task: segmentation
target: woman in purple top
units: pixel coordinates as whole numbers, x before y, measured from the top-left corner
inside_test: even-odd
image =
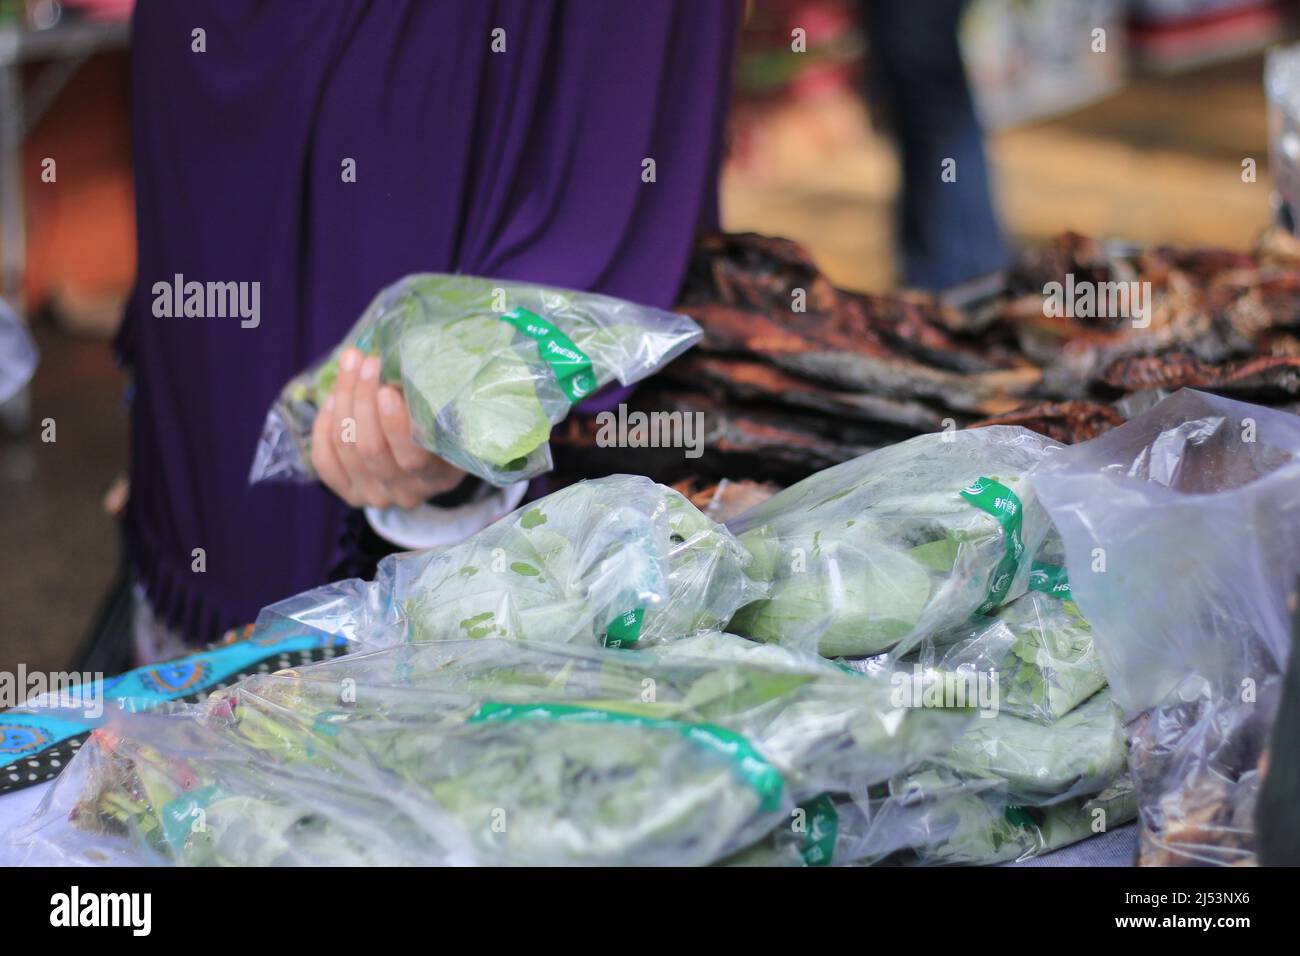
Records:
[[[716,186],[740,0],[331,0],[316,3],[140,0],[134,18],[133,115],[138,227],[138,275],[119,345],[134,373],[132,491],[126,522],[130,556],[143,592],[141,615],[194,644],[214,639],[223,628],[251,620],[264,604],[319,584],[355,556],[356,534],[346,534],[352,506],[408,505],[459,484],[460,473],[401,442],[406,413],[399,394],[378,390],[369,367],[357,361],[342,377],[334,402],[381,428],[386,438],[370,461],[328,443],[318,462],[330,487],[249,485],[246,478],[266,409],[286,380],[331,350],[381,287],[416,271],[460,272],[598,291],[657,306],[672,305],[696,232],[717,225]],[[237,283],[245,308],[237,314],[169,318],[154,288],[180,281]],[[509,506],[504,502],[458,513],[462,525]],[[655,160],[654,182],[642,181],[646,159]],[[145,657],[169,650],[144,640]]]

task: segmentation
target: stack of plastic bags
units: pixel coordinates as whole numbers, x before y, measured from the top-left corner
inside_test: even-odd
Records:
[[[131,858],[184,863],[872,863],[887,859],[984,863],[1029,856],[1119,824],[1132,812],[1122,715],[1105,690],[1089,629],[1043,543],[1051,530],[1026,475],[1059,447],[1021,428],[990,428],[919,438],[831,469],[777,495],[727,528],[709,520],[679,494],[643,478],[622,476],[583,482],[529,504],[456,547],[390,557],[374,581],[331,585],[267,608],[259,627],[294,627],[346,637],[357,650],[338,660],[243,682],[200,705],[117,717],[84,748],[60,782],[30,834],[71,854],[87,835],[130,849]]]
[[[1122,712],[1106,691],[1091,632],[1072,601],[1063,569],[1039,566],[1031,578],[1031,591],[967,630],[927,639],[919,650],[902,656],[884,655],[840,664],[871,677],[886,677],[910,706],[952,706],[953,688],[978,714],[948,752],[921,762],[864,794],[827,794],[819,805],[806,807],[822,829],[834,828],[836,839],[809,845],[798,827],[775,834],[765,845],[734,862],[826,865],[890,861],[933,864],[985,864],[1026,859],[1128,823],[1137,813],[1132,784],[1126,772],[1126,735]]]
[[[126,838],[141,862],[268,865],[297,864],[707,864],[739,850],[781,824],[796,804],[822,791],[844,789],[887,778],[922,755],[945,750],[963,724],[961,713],[894,707],[887,682],[843,673],[783,652],[736,660],[483,639],[407,644],[244,681],[198,705],[150,715],[123,714],[106,730],[97,731],[59,782],[51,800],[83,832]],[[58,813],[51,812],[34,835],[76,851]]]

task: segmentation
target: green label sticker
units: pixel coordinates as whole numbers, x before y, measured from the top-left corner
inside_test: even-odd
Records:
[[[648,717],[574,705],[553,703],[519,704],[487,701],[469,719],[470,723],[535,719],[545,719],[597,723],[614,723],[643,728],[674,731],[696,746],[720,756],[730,763],[739,776],[758,796],[762,813],[779,810],[784,783],[779,771],[743,736],[725,728],[708,724]]]
[[[986,601],[977,609],[977,613],[987,614],[1002,604],[1018,571],[1025,552],[1022,536],[1023,510],[1019,498],[1009,488],[992,478],[982,477],[960,492],[961,497],[994,518],[1003,529],[1006,550],[994,573]]]
[[[638,607],[624,612],[613,619],[607,627],[603,641],[604,646],[618,648],[629,648],[635,645],[639,638],[644,616],[644,607]]]
[[[1035,562],[1030,569],[1029,588],[1067,601],[1072,600],[1072,593],[1065,567],[1041,562]]]
[[[536,342],[540,358],[550,367],[561,389],[572,404],[590,395],[596,390],[597,384],[591,361],[568,336],[550,322],[527,309],[517,308],[499,317]]]
[[[806,829],[800,853],[806,866],[827,866],[831,865],[838,832],[838,814],[833,801],[827,793],[800,805],[799,809],[803,810],[805,815],[804,821]]]

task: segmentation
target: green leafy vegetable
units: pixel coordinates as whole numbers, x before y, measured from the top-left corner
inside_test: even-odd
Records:
[[[1034,574],[1050,575],[1056,590],[1032,589],[974,627],[968,635],[945,650],[937,665],[940,670],[954,672],[967,668],[997,675],[1001,710],[1046,724],[1062,717],[1105,686],[1105,676],[1094,645],[1092,630],[1070,597],[1062,568],[1036,564]],[[926,657],[939,656],[932,649]]]
[[[527,284],[456,275],[414,275],[382,291],[327,361],[290,381],[269,414],[250,478],[312,478],[309,443],[316,410],[337,379],[339,355],[349,346],[380,357],[382,379],[403,386],[417,441],[462,469],[501,486],[550,469],[549,433],[574,403],[615,380],[627,385],[650,375],[697,341],[701,333],[697,325],[686,317],[609,297]]]
[[[709,519],[677,492],[637,476],[615,476],[578,483],[527,505],[457,546],[389,558],[379,580],[391,587],[386,599],[401,606],[413,640],[435,640],[495,637],[547,642],[605,643],[644,647],[724,626],[736,609],[762,594],[765,586],[749,576],[750,554],[727,529]]]
[[[820,472],[779,493],[733,523],[738,536],[755,557],[751,572],[772,581],[768,597],[741,610],[730,628],[747,637],[794,646],[828,656],[856,656],[873,654],[960,626],[981,610],[1013,599],[1025,591],[1031,556],[1047,531],[1047,522],[1023,475],[1053,446],[1045,439],[1022,428],[994,427],[915,438]]]

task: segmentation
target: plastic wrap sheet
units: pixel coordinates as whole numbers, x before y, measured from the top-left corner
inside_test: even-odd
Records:
[[[701,329],[687,317],[606,296],[470,276],[425,274],[408,276],[378,295],[337,350],[322,364],[290,380],[269,412],[249,480],[282,479],[314,480],[309,442],[318,407],[334,386],[341,351],[350,346],[381,358],[381,380],[402,385],[417,443],[470,473],[501,487],[551,469],[549,438],[552,425],[564,419],[572,405],[613,381],[628,385],[653,373],[701,338]]]

